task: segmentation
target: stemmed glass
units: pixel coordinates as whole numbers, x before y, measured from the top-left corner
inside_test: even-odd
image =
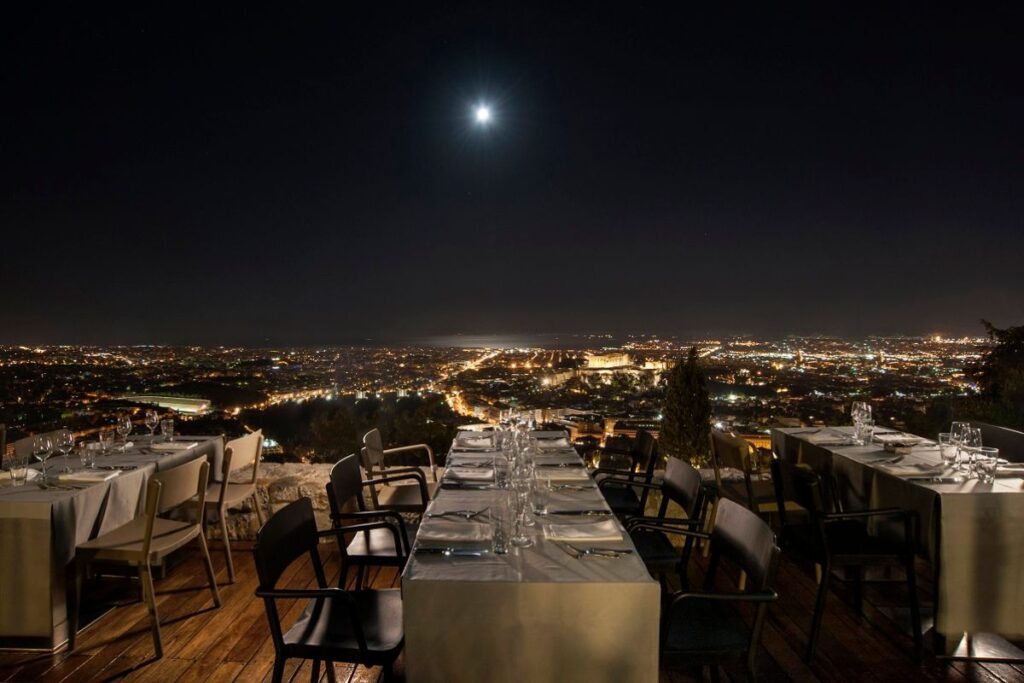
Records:
[[[155,439],[155,432],[160,423],[160,418],[156,410],[147,410],[145,414],[145,425],[150,431],[150,442],[152,443]]]
[[[957,469],[963,469],[963,463],[964,455],[962,451],[964,446],[963,442],[967,431],[970,427],[969,423],[962,421],[955,421],[951,423],[950,434],[950,441],[955,446],[957,453],[956,461]]]
[[[98,441],[100,449],[102,455],[107,455],[113,443],[114,433],[108,428],[101,428],[98,433]]]
[[[966,460],[965,467],[970,476],[976,474],[975,469],[975,456],[982,445],[982,438],[980,428],[967,426],[963,431],[961,447]]]
[[[127,453],[128,436],[131,434],[132,428],[132,423],[129,415],[123,415],[118,418],[116,425],[116,431],[122,438],[122,442],[121,453]]]
[[[46,464],[47,460],[53,452],[53,445],[51,437],[45,435],[41,435],[34,438],[32,445],[32,454],[35,459],[42,463],[42,478],[43,483],[47,481],[47,475]]]
[[[64,428],[57,433],[56,440],[56,446],[63,456],[64,460],[64,466],[60,471],[63,473],[70,473],[73,471],[69,464],[68,458],[74,447],[75,443],[74,434],[70,429]]]

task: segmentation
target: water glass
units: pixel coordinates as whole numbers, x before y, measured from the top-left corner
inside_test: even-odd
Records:
[[[115,427],[117,434],[121,436],[122,442],[121,452],[126,454],[128,446],[128,437],[131,433],[133,427],[130,416],[126,415],[122,415],[118,419]]]
[[[98,432],[98,442],[100,450],[103,455],[107,455],[114,441],[114,433],[112,429],[104,428]]]
[[[960,465],[962,469],[969,473],[973,472],[973,460],[977,451],[982,445],[981,429],[968,426],[962,429],[959,446],[960,458]]]
[[[938,444],[941,458],[944,465],[948,468],[955,468],[957,461],[957,445],[953,442],[951,433],[940,433],[938,436]]]
[[[93,443],[88,443],[83,441],[79,444],[78,451],[79,460],[82,466],[87,469],[95,467],[96,463],[95,459],[97,450],[99,450],[99,444]]]
[[[506,554],[508,550],[508,544],[511,533],[511,525],[512,503],[508,493],[503,493],[496,496],[489,515],[493,530],[493,550],[495,554]]]
[[[168,418],[160,421],[160,427],[161,433],[166,442],[174,442],[174,420]]]
[[[998,467],[999,453],[998,448],[992,447],[978,447],[974,449],[975,470],[981,483],[990,484],[994,482],[996,473]]]
[[[25,484],[28,474],[27,461],[24,453],[19,453],[15,448],[8,457],[8,468],[13,486],[20,486]]]

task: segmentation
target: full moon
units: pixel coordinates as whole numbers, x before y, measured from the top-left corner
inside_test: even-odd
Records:
[[[475,119],[478,124],[485,125],[491,121],[492,115],[490,108],[485,105],[478,105],[475,110]]]

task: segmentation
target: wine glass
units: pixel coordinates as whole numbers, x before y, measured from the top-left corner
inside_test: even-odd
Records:
[[[156,410],[147,410],[145,414],[145,425],[150,431],[150,442],[152,443],[155,438],[155,433],[160,422],[160,418]]]
[[[51,437],[46,435],[41,435],[34,438],[32,445],[32,454],[35,459],[42,463],[42,476],[41,478],[44,483],[47,479],[47,475],[46,464],[47,460],[53,452],[53,445]]]
[[[982,438],[980,428],[968,426],[964,431],[962,439],[962,444],[963,450],[968,459],[966,470],[970,473],[974,475],[975,465],[975,457],[982,446]]]
[[[132,424],[130,416],[126,415],[123,415],[118,418],[116,425],[116,431],[122,438],[122,442],[121,453],[127,453],[128,436],[131,434],[132,428]]]
[[[69,464],[68,457],[74,448],[75,443],[74,434],[70,429],[65,428],[58,431],[56,438],[56,448],[62,453],[64,460],[64,466],[60,471],[63,473],[71,473],[72,471]]]
[[[160,426],[161,432],[166,442],[174,442],[174,420],[168,418],[160,421]]]
[[[102,455],[107,455],[114,440],[114,434],[112,430],[108,428],[99,429],[98,436],[98,442]]]
[[[957,452],[957,468],[962,470],[962,466],[964,457],[962,452],[964,435],[966,430],[970,428],[969,422],[961,421],[955,421],[951,423],[950,434],[950,440],[956,448]]]

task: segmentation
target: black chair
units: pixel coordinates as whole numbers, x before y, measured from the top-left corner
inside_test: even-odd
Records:
[[[772,464],[778,497],[793,499],[808,511],[807,522],[793,524],[782,511],[780,519],[787,549],[792,548],[820,566],[820,579],[805,657],[809,663],[814,657],[833,569],[843,569],[851,573],[854,605],[857,612],[862,614],[862,588],[864,568],[873,566],[902,567],[906,573],[916,658],[920,658],[922,643],[921,629],[914,563],[915,553],[918,543],[918,520],[915,512],[896,508],[839,511],[835,490],[817,473],[805,466],[776,460]],[[880,534],[871,533],[867,523],[873,519],[878,522]]]
[[[1004,458],[1010,462],[1019,463],[1024,462],[1024,432],[1017,431],[1009,428],[972,420],[968,420],[968,424],[981,430],[982,442],[985,446],[998,447],[1000,457]]]
[[[684,461],[674,457],[668,459],[662,484],[631,483],[630,485],[660,490],[663,497],[656,517],[639,516],[628,519],[626,528],[638,552],[651,574],[657,576],[666,589],[665,576],[668,571],[677,571],[683,587],[688,586],[687,569],[695,538],[688,535],[684,535],[681,551],[675,548],[670,537],[682,530],[699,530],[703,527],[706,504],[701,476],[698,471]],[[668,507],[670,500],[680,506],[686,514],[685,518],[667,518]]]
[[[368,510],[362,491],[364,487],[382,484],[402,477],[406,475],[385,476],[372,480],[362,480],[358,456],[352,453],[335,464],[330,473],[330,479],[326,486],[332,524],[334,528],[342,530],[344,534],[337,537],[341,558],[340,587],[344,587],[349,567],[357,567],[356,589],[362,589],[366,566],[394,566],[400,569],[405,565],[415,533],[398,512],[390,510]]]
[[[660,654],[662,666],[670,669],[702,664],[711,667],[712,681],[718,678],[717,666],[725,662],[744,659],[748,675],[754,680],[756,673],[756,658],[768,604],[778,598],[773,588],[778,566],[780,551],[771,528],[759,516],[742,506],[726,499],[719,502],[711,533],[688,530],[684,534],[699,538],[710,539],[710,557],[703,592],[681,591],[668,597],[662,610]],[[716,578],[723,557],[747,576],[746,589],[724,592],[715,590]],[[754,607],[754,618],[750,628],[733,606],[739,603],[751,603]]]
[[[320,537],[343,535],[344,529],[317,530],[311,500],[302,498],[279,510],[259,531],[254,553],[259,582],[256,596],[264,600],[275,651],[275,660],[272,679],[275,683],[282,680],[285,662],[289,657],[314,660],[312,680],[318,680],[321,661],[327,662],[328,681],[335,681],[332,661],[384,667],[384,681],[390,678],[393,664],[404,644],[402,601],[399,589],[349,591],[328,587],[318,549]],[[311,589],[276,588],[277,581],[290,564],[308,553],[319,587]],[[306,598],[309,602],[293,626],[283,631],[276,600]]]
[[[657,442],[649,432],[640,429],[633,448],[624,454],[630,458],[631,463],[628,469],[599,467],[593,471],[601,492],[612,511],[619,516],[639,516],[644,514],[650,488],[658,460]],[[615,453],[623,456],[623,451]],[[604,452],[613,452],[606,448]]]

